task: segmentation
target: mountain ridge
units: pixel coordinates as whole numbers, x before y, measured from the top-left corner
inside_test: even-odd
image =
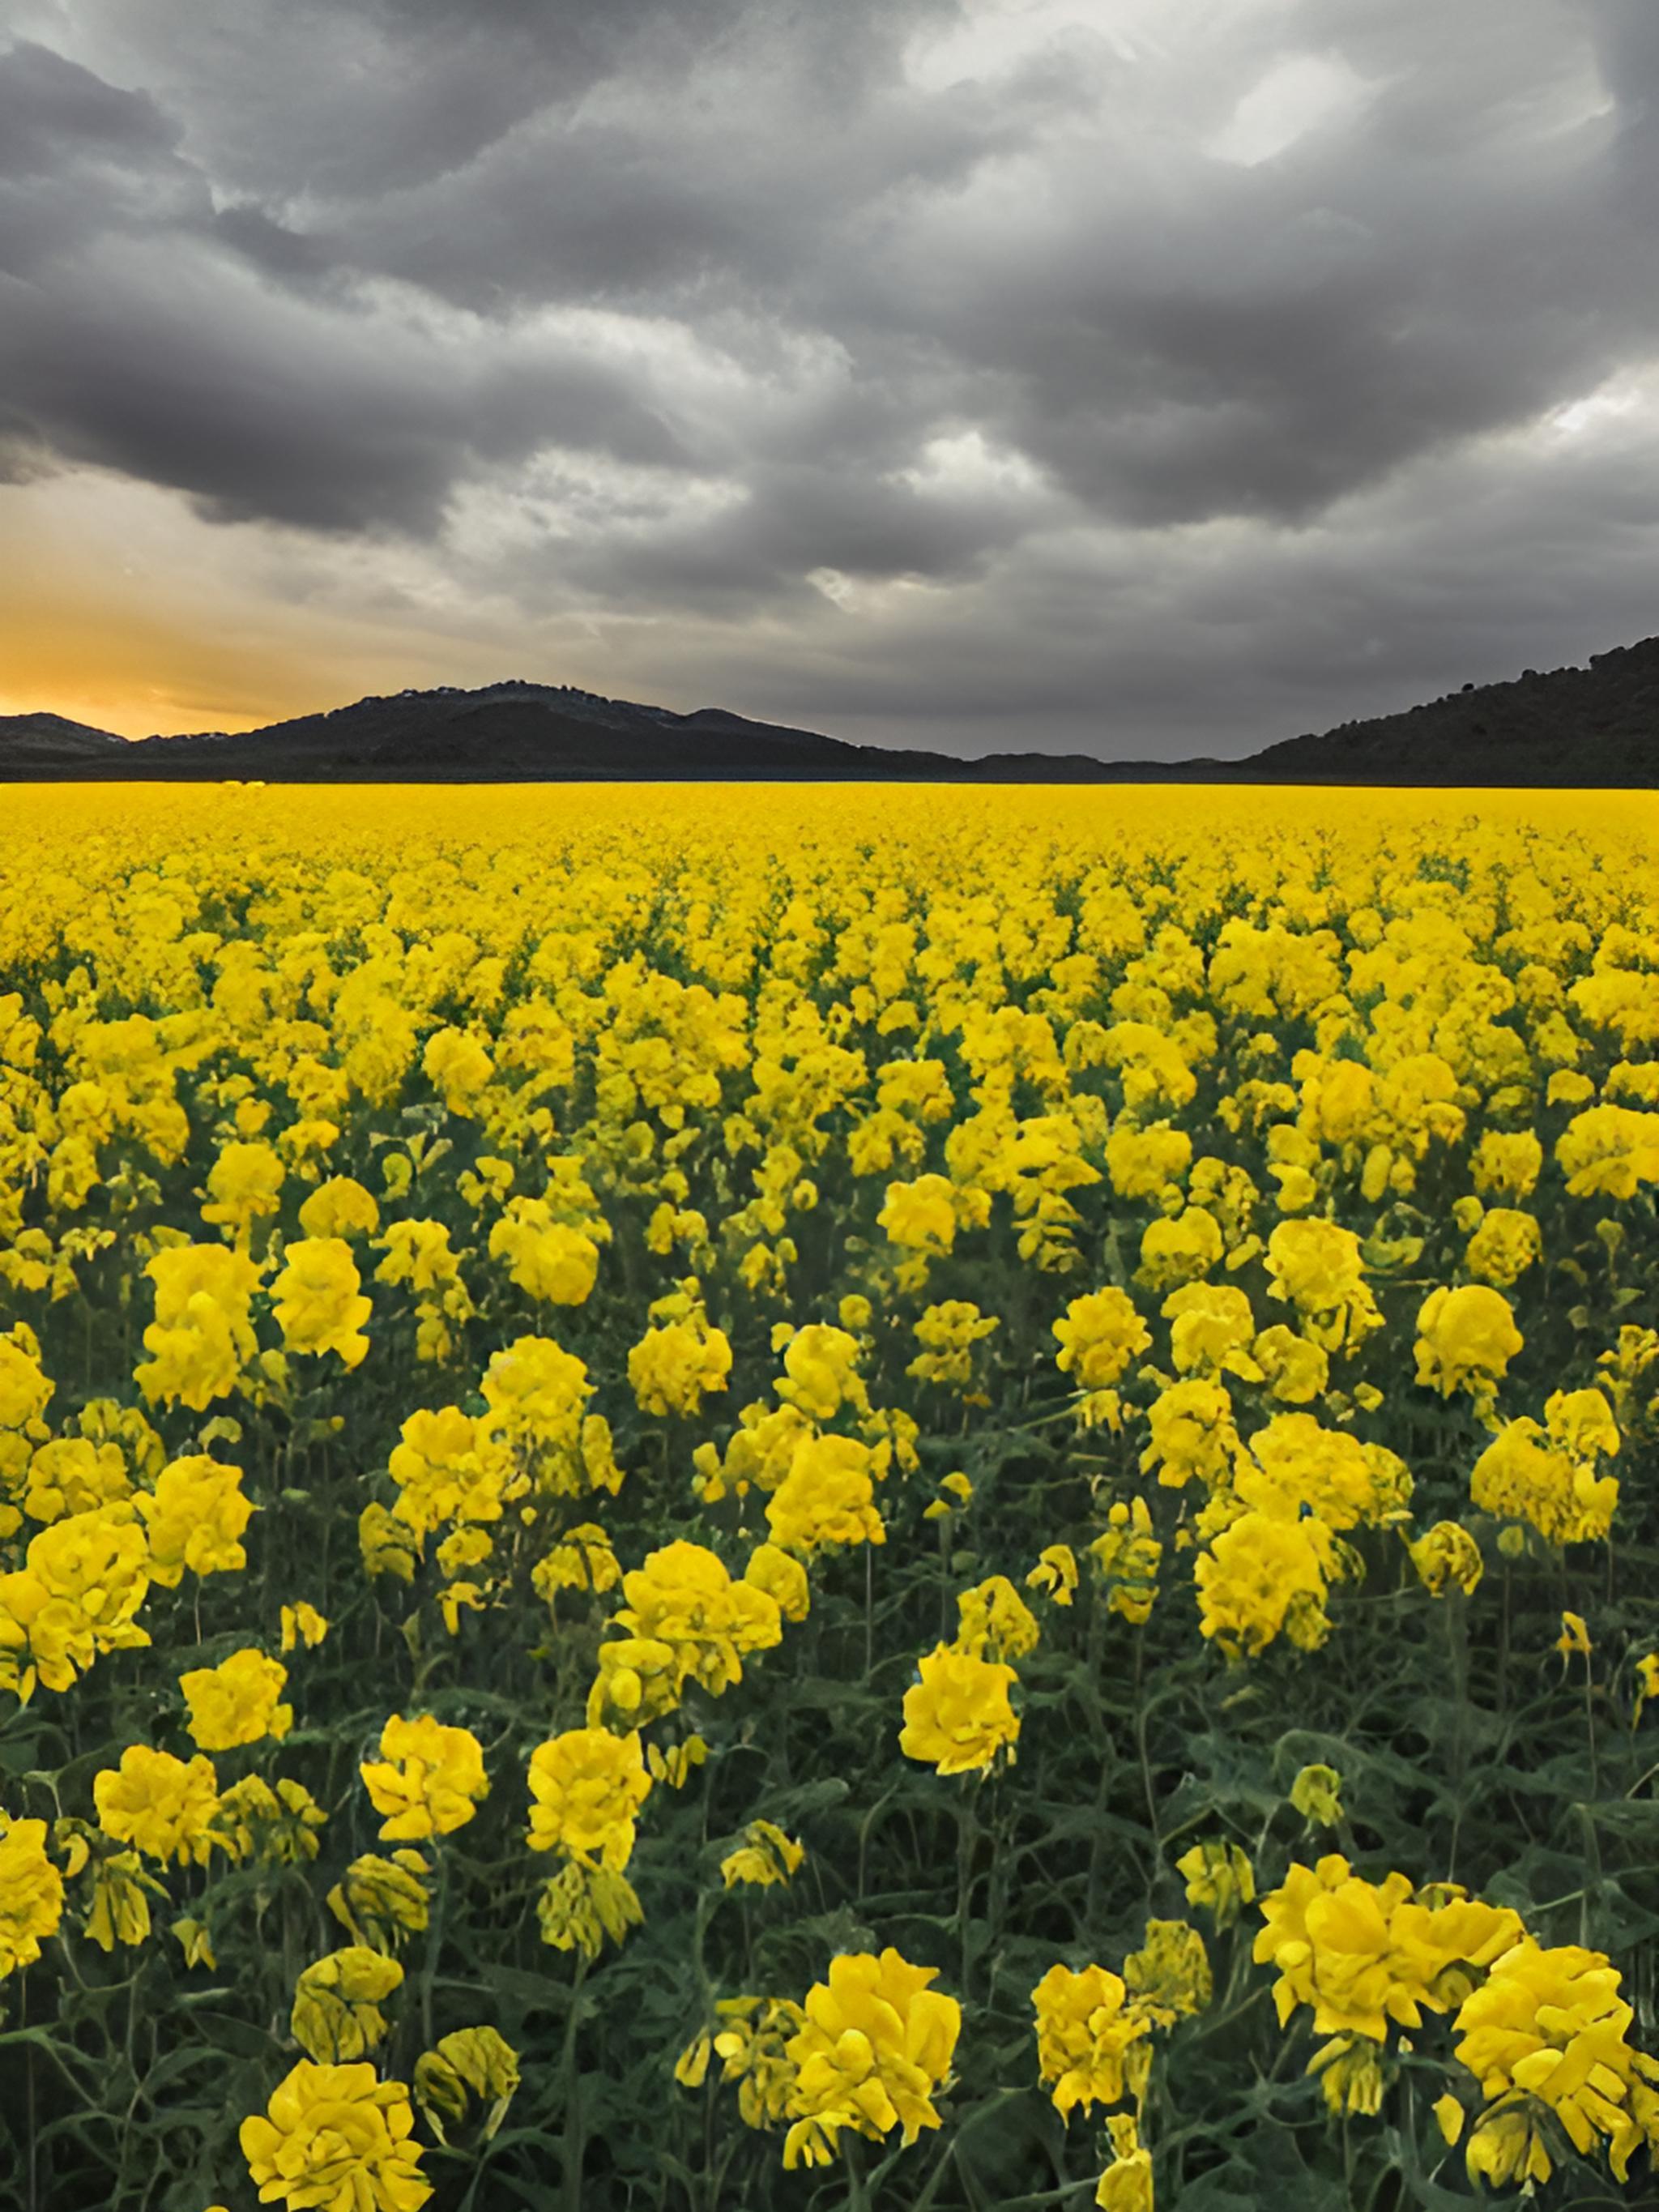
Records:
[[[1082,754],[996,753],[969,761],[923,750],[864,745],[708,707],[685,712],[515,678],[481,687],[408,688],[240,732],[200,732],[131,740],[45,711],[0,718],[0,781],[115,780],[314,781],[719,781],[765,780],[989,782],[1240,781],[1652,788],[1659,766],[1659,635],[1591,656],[1588,663],[1462,690],[1405,710],[1279,741],[1239,760],[1109,761]]]

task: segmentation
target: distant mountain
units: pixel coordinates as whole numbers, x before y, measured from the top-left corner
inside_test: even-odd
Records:
[[[118,778],[289,781],[421,781],[812,780],[1097,780],[1139,771],[1076,756],[1006,755],[975,763],[931,752],[864,746],[708,708],[685,714],[564,687],[509,681],[471,690],[452,687],[365,698],[351,705],[234,734],[214,732],[125,741],[42,714],[0,719],[0,781]]]
[[[142,779],[283,781],[898,781],[969,782],[1273,781],[1367,784],[1653,787],[1659,768],[1659,637],[1591,657],[1588,670],[1571,667],[1462,691],[1403,712],[1281,742],[1243,760],[1104,761],[1080,755],[1003,752],[969,761],[928,751],[860,745],[708,708],[685,714],[561,686],[509,681],[477,689],[410,690],[243,732],[157,736],[131,742],[46,713],[0,718],[0,781]]]
[[[0,778],[48,777],[52,770],[86,762],[90,774],[118,775],[125,773],[125,757],[115,759],[115,748],[124,756],[131,748],[118,737],[50,713],[40,712],[0,718]]]
[[[1464,690],[1393,715],[1345,724],[1322,735],[1309,734],[1270,746],[1237,767],[1253,780],[1365,783],[1651,788],[1659,780],[1659,636],[1589,657],[1589,667],[1569,666],[1541,674],[1529,668],[1518,679]]]

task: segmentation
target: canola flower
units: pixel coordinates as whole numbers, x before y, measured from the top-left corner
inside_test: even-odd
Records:
[[[246,1565],[246,1551],[241,1540],[258,1507],[242,1491],[243,1471],[204,1454],[191,1454],[169,1462],[160,1473],[152,1492],[142,1493],[134,1500],[137,1513],[145,1526],[149,1552],[145,1571],[149,1578],[164,1586],[176,1589],[186,1571],[197,1576],[238,1571]]]
[[[1195,1712],[1244,1775],[1338,1653],[1353,1680],[1395,1650],[1446,1652],[1449,1696],[1541,1656],[1539,1729],[1589,1735],[1580,1790],[1607,1859],[1627,1871],[1659,1667],[1620,1549],[1652,1540],[1643,1469],[1659,1430],[1650,1218],[1659,1177],[1659,929],[1638,810],[1390,797],[1195,795],[1196,833],[1137,795],[896,794],[880,823],[842,794],[725,794],[430,795],[223,792],[76,795],[87,837],[22,792],[0,934],[0,1724],[18,1728],[0,1832],[0,1977],[34,2022],[70,1983],[131,1967],[186,2045],[196,2027],[171,1978],[210,1974],[307,2054],[243,2133],[261,2201],[403,2212],[428,2195],[416,2130],[463,2157],[499,2132],[521,2057],[461,1993],[473,1971],[596,1976],[573,2033],[629,2069],[640,2007],[599,1996],[608,1947],[636,1943],[635,1984],[691,1973],[653,1925],[678,1882],[713,1913],[678,2077],[732,2085],[739,2118],[809,2166],[939,2126],[957,2042],[982,2033],[981,1916],[1018,1924],[1043,1890],[1042,1791],[1085,1863],[1063,1879],[1116,1900],[1139,1860],[1079,1827],[1102,1783],[1122,1837],[1121,1735],[1150,1805],[1180,1783]],[[1203,1929],[1163,1919],[1108,1966],[1080,1943],[1037,1985],[1040,2077],[1078,2124],[1071,2172],[1119,2212],[1146,2212],[1164,2157],[1142,2099],[1227,1972],[1276,1997],[1245,2017],[1259,2077],[1374,2131],[1398,2123],[1402,2065],[1443,2070],[1435,2120],[1477,2187],[1543,2186],[1570,2153],[1639,2188],[1659,2127],[1655,2076],[1595,1914],[1624,1875],[1594,1873],[1581,1945],[1432,1876],[1448,1846],[1472,1884],[1500,1853],[1482,1792],[1429,1796],[1421,1864],[1284,1860],[1294,1814],[1359,1853],[1395,1767],[1255,1775],[1165,1853]],[[763,1988],[838,1880],[844,1820],[895,1896],[888,1787],[963,1812],[1018,1748],[998,1798],[1033,1881],[1000,1886],[967,1826],[957,1908],[921,1917],[963,1961],[959,2003],[884,1942]],[[862,1717],[823,1722],[850,1778],[817,1771],[817,1723],[786,1723],[795,1683]],[[529,1766],[527,1831],[457,1713]],[[276,1965],[259,1915],[309,1899],[319,1940]],[[780,1948],[737,1960],[723,1931],[753,1919]],[[529,2008],[526,2075],[549,2064],[545,2017]],[[485,1910],[474,1864],[523,1910]],[[412,2087],[380,2078],[392,2029]],[[1079,1685],[1116,1701],[1095,1735]]]
[[[335,1951],[303,1970],[297,1981],[289,2031],[308,2057],[319,2063],[337,2063],[357,2059],[386,2039],[387,2022],[380,2005],[404,1984],[404,1970],[397,1961],[373,1947],[351,1946]]]
[[[1524,1935],[1498,1957],[1483,1984],[1466,1996],[1456,2015],[1457,2058],[1477,2079],[1486,2104],[1471,2135],[1467,2154],[1469,2175],[1496,2183],[1548,2180],[1553,2167],[1541,2117],[1552,2116],[1581,2155],[1603,2146],[1614,2177],[1625,2181],[1632,2154],[1659,2129],[1659,2063],[1629,2046],[1626,2038],[1634,2010],[1620,1995],[1620,1975],[1604,1955],[1573,1944],[1547,1948]]]
[[[693,1679],[714,1695],[742,1680],[742,1655],[775,1646],[782,1638],[780,1601],[755,1581],[733,1577],[714,1553],[696,1544],[679,1540],[649,1555],[641,1568],[622,1575],[622,1587],[627,1603],[612,1616],[634,1638],[664,1645],[672,1652],[675,1692]]]
[[[416,2061],[413,2083],[414,2097],[441,2142],[446,2142],[443,2122],[453,2126],[467,2118],[474,2100],[489,2106],[482,2127],[482,2140],[487,2142],[500,2127],[520,2081],[519,2055],[495,2027],[484,2024],[450,2032]]]
[[[429,1716],[392,1716],[380,1731],[379,1759],[363,1762],[359,1771],[375,1810],[383,1815],[380,1833],[383,1841],[416,1842],[451,1832],[474,1817],[477,1805],[489,1792],[481,1745],[469,1729],[440,1723]]]
[[[713,2057],[720,2058],[720,2081],[738,2085],[739,2113],[744,2125],[760,2130],[785,2123],[799,2078],[799,2068],[789,2054],[789,2043],[806,2027],[807,2015],[800,2004],[791,1999],[746,1995],[716,2001],[714,2026],[696,2036],[675,2061],[674,2079],[684,2087],[695,2090],[703,2086]]]
[[[329,1621],[308,1601],[301,1600],[291,1605],[283,1605],[280,1614],[280,1648],[285,1654],[301,1646],[309,1650],[320,1645],[328,1633]]]
[[[1255,1894],[1254,1869],[1248,1856],[1239,1845],[1224,1839],[1207,1839],[1194,1845],[1176,1861],[1176,1870],[1184,1877],[1188,1901],[1207,1911],[1218,1933],[1236,1922],[1243,1905],[1252,1901]]]
[[[721,1859],[720,1869],[723,1883],[730,1889],[735,1883],[763,1887],[789,1881],[805,1858],[805,1846],[774,1823],[760,1819],[747,1825],[739,1847]]]
[[[137,1618],[148,1594],[152,1561],[141,1526],[125,1501],[56,1520],[30,1538],[21,1565],[0,1578],[0,1690],[9,1689],[26,1703],[40,1683],[52,1692],[67,1692],[103,1652],[147,1647],[152,1639]]]
[[[1522,1925],[1514,1910],[1471,1901],[1450,1885],[1431,1886],[1419,1893],[1404,1874],[1392,1873],[1378,1886],[1355,1875],[1345,1856],[1328,1853],[1312,1868],[1293,1863],[1282,1886],[1260,1899],[1265,1925],[1255,1939],[1253,1955],[1279,1970],[1273,1994],[1281,2024],[1299,2004],[1312,2007],[1314,2031],[1322,2035],[1358,2035],[1382,2044],[1392,2022],[1410,2030],[1421,2027],[1424,2010],[1442,2014],[1467,1991],[1466,1969],[1490,1965],[1520,1939]]]
[[[342,1878],[327,1893],[328,1910],[356,1942],[389,1952],[428,1928],[430,1911],[429,1881],[432,1864],[422,1854],[404,1847],[388,1856],[366,1853],[351,1862]]]
[[[1039,2073],[1062,2118],[1077,2107],[1087,2113],[1096,2103],[1114,2104],[1143,2091],[1152,2058],[1150,2016],[1132,2006],[1124,1978],[1104,1967],[1092,1965],[1079,1972],[1058,1964],[1051,1967],[1030,1994],[1036,2009]]]
[[[1009,1690],[1018,1676],[1012,1667],[957,1646],[939,1645],[918,1662],[916,1683],[905,1692],[899,1747],[908,1758],[933,1763],[941,1777],[989,1767],[1005,1749],[1012,1758],[1020,1723],[1009,1702]]]
[[[360,1292],[361,1278],[346,1240],[336,1237],[301,1239],[285,1249],[283,1267],[272,1284],[273,1313],[287,1349],[314,1356],[336,1352],[348,1369],[356,1367],[368,1353],[368,1341],[361,1327],[371,1314],[372,1302]]]
[[[42,1941],[54,1934],[61,1919],[64,1899],[64,1879],[46,1850],[46,1822],[37,1820],[19,1820],[0,1812],[0,1979],[39,1960]]]
[[[613,1873],[621,1873],[633,1850],[637,1813],[653,1784],[636,1731],[620,1736],[599,1727],[567,1731],[538,1747],[532,1755],[528,1775],[532,1802],[529,1841],[532,1850],[556,1850],[581,1863],[595,1859]]]
[[[1094,2201],[1105,2212],[1152,2212],[1154,2201],[1152,2155],[1149,2148],[1141,2142],[1135,2117],[1130,2114],[1110,2114],[1105,2120],[1114,2158],[1099,2179]]]
[[[259,1281],[258,1269],[247,1255],[215,1244],[183,1243],[157,1250],[144,1269],[154,1285],[155,1319],[143,1332],[143,1344],[152,1357],[134,1370],[135,1380],[149,1401],[179,1401],[199,1413],[216,1399],[231,1395],[256,1352],[257,1343],[250,1312],[251,1298]]]
[[[221,1792],[215,1828],[231,1859],[239,1863],[252,1862],[262,1865],[298,1865],[317,1859],[320,1850],[319,1832],[329,1816],[303,1784],[286,1776],[268,1783],[259,1773],[247,1774]]]
[[[802,2002],[805,2022],[785,2047],[796,2072],[787,2109],[793,2117],[782,2151],[785,2167],[827,2164],[846,2129],[878,2142],[896,2129],[908,2145],[923,2130],[943,2125],[933,2098],[946,2087],[962,2023],[957,2000],[932,1988],[938,1970],[915,1966],[890,1946],[878,1954],[841,1954],[830,1961],[826,1980],[814,1984]]]
[[[213,1753],[227,1751],[267,1738],[285,1736],[293,1724],[293,1706],[279,1702],[287,1680],[287,1668],[253,1648],[243,1648],[214,1668],[190,1670],[179,1677],[179,1687],[189,1708],[188,1731],[199,1750]]]
[[[97,1863],[92,1878],[92,1902],[84,1923],[87,1939],[111,1954],[118,1944],[134,1948],[144,1942],[152,1929],[151,1894],[166,1898],[166,1887],[146,1871],[137,1851],[105,1853]]]
[[[199,1753],[185,1762],[164,1751],[132,1744],[123,1752],[118,1768],[100,1770],[93,1778],[92,1793],[99,1823],[105,1834],[164,1864],[175,1861],[204,1866],[222,1839],[216,1828],[220,1803],[216,1771],[211,1760]]]
[[[302,2058],[273,2091],[265,2112],[249,2117],[240,2126],[241,2150],[262,2203],[281,2204],[292,2212],[344,2203],[361,2212],[419,2212],[434,2191],[421,2172],[422,2146],[411,2139],[415,2116],[404,2083],[378,2081],[372,2063],[320,2063]]]

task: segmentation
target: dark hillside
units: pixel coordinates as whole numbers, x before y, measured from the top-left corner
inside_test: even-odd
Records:
[[[376,697],[241,733],[206,732],[127,741],[44,712],[0,719],[0,781],[140,779],[289,781],[947,781],[954,782],[1269,781],[1388,785],[1653,787],[1659,763],[1659,636],[1591,657],[1589,664],[1465,690],[1402,712],[1284,741],[1240,761],[1152,762],[1027,753],[964,760],[933,752],[861,745],[709,708],[686,714],[566,688],[509,681],[470,691],[452,686]],[[1111,742],[1109,714],[1103,714],[1102,744]]]

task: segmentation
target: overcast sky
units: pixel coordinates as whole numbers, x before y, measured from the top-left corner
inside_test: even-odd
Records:
[[[0,712],[47,708],[125,732],[244,726],[385,690],[522,677],[686,708],[712,704],[867,741],[1138,756],[1226,755],[1659,632],[1659,6],[1655,0],[0,0]]]

